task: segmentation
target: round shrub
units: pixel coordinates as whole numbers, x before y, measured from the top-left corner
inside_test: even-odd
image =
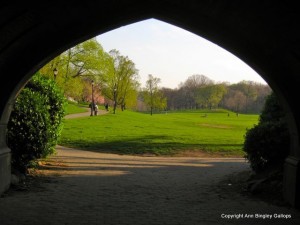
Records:
[[[251,129],[246,130],[245,139],[243,149],[246,153],[245,157],[250,163],[251,168],[256,172],[261,172],[269,168],[275,168],[282,169],[284,161],[288,154],[289,146],[289,133],[283,109],[280,106],[274,93],[272,93],[267,99],[263,110],[260,116],[259,123]]]
[[[283,126],[286,126],[285,117],[285,113],[284,111],[280,105],[276,96],[274,93],[271,93],[267,98],[263,109],[260,116],[259,121],[261,123],[263,123],[268,122],[266,123],[273,122],[281,122]]]
[[[55,152],[55,147],[60,136],[62,128],[62,121],[65,114],[64,109],[66,102],[63,96],[63,94],[53,81],[46,78],[36,73],[20,93],[15,102],[15,104],[11,114],[7,129],[7,143],[12,153],[12,168],[21,172],[26,172],[29,162],[35,159],[46,157]]]

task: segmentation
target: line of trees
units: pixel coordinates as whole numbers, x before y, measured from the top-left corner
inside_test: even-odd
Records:
[[[98,104],[106,102],[113,106],[113,112],[115,113],[118,106],[122,110],[128,108],[146,111],[150,111],[151,115],[156,110],[171,110],[194,109],[208,108],[210,109],[220,107],[242,113],[259,113],[262,109],[266,98],[271,92],[270,86],[250,81],[243,81],[236,84],[230,84],[225,82],[217,83],[204,75],[200,75],[196,74],[189,77],[175,89],[159,87],[160,79],[152,75],[149,75],[145,88],[141,88],[138,71],[134,62],[126,56],[121,55],[119,51],[115,49],[108,52],[104,51],[100,43],[97,42],[96,38],[92,38],[69,49],[51,61],[40,70],[40,73],[46,76],[54,78],[58,86],[63,89],[65,96],[81,102],[91,102],[92,90],[95,100]],[[58,70],[58,75],[54,77],[53,70]]]
[[[259,113],[262,109],[264,105],[266,97],[271,93],[271,88],[267,85],[250,81],[244,81],[234,84],[230,84],[225,82],[217,83],[203,75],[193,75],[188,77],[186,81],[180,84],[178,89],[162,88],[161,90],[167,99],[167,109],[170,110],[195,109],[208,108],[210,109],[219,107],[231,110],[236,112],[249,113]]]

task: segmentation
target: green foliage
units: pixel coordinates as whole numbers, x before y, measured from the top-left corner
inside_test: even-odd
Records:
[[[218,107],[219,104],[226,92],[227,91],[225,85],[219,84],[212,84],[214,85],[209,85],[202,87],[197,90],[196,101],[196,102],[204,108],[208,108],[212,109],[214,107]]]
[[[114,114],[117,106],[121,106],[123,111],[127,105],[134,105],[134,100],[136,103],[137,90],[139,86],[138,78],[139,80],[138,72],[132,60],[127,57],[121,55],[119,51],[113,49],[108,54],[104,56],[103,62],[106,68],[103,73],[101,77],[101,90],[103,95],[114,102],[113,108]]]
[[[12,167],[18,171],[25,172],[30,161],[36,159],[47,156],[54,153],[57,142],[61,134],[62,128],[62,121],[65,114],[64,109],[66,102],[60,90],[53,81],[45,78],[38,74],[35,74],[16,99],[15,104],[8,123],[7,138],[7,143],[12,152]]]
[[[285,123],[285,113],[279,103],[275,94],[273,93],[267,97],[266,102],[261,114],[260,119],[260,123],[272,122],[273,123]]]
[[[251,129],[247,130],[245,136],[245,140],[243,149],[246,153],[246,157],[249,161],[253,170],[258,173],[263,171],[269,168],[276,167],[282,169],[284,161],[288,154],[289,146],[289,134],[287,124],[285,120],[285,114],[283,110],[279,104],[277,98],[273,92],[266,100],[265,106],[259,119],[259,123]]]
[[[55,58],[43,67],[40,71],[43,76],[53,79],[54,78],[53,73],[54,68],[58,69],[58,73],[56,77],[56,82],[59,87],[64,90],[65,95],[77,100],[87,100],[86,98],[91,95],[90,84],[92,79],[97,85],[100,81],[100,78],[105,71],[106,64],[104,59],[107,54],[104,51],[101,45],[97,42],[96,38],[92,38],[73,47],[64,52],[60,55]]]
[[[154,76],[150,74],[148,75],[148,79],[146,82],[146,87],[143,93],[143,96],[144,102],[150,109],[151,116],[153,114],[153,110],[161,110],[166,108],[167,104],[167,100],[164,96],[162,91],[159,89],[158,85],[160,82],[161,81],[160,78],[154,77]]]

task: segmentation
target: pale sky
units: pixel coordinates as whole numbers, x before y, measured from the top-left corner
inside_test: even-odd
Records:
[[[128,25],[97,36],[97,39],[107,53],[112,49],[118,49],[121,55],[129,57],[135,64],[139,71],[140,81],[143,87],[149,74],[161,79],[160,87],[177,88],[180,82],[184,82],[188,77],[195,74],[204,75],[216,82],[226,81],[230,83],[237,83],[242,80],[253,81],[265,84],[267,83],[251,68],[237,57],[215,44],[199,36],[185,30],[161,21],[154,19],[147,20]]]

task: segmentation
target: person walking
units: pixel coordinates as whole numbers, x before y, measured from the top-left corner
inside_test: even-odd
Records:
[[[108,110],[108,103],[105,103],[105,108],[107,112]]]
[[[94,109],[94,115],[97,116],[98,112],[98,106],[99,105],[95,104]]]

